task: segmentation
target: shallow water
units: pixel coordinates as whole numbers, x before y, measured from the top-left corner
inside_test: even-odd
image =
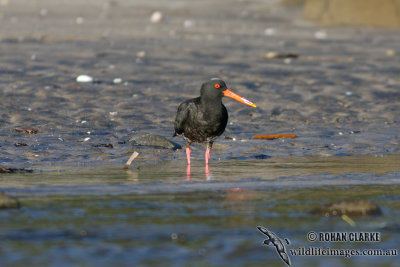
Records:
[[[261,225],[292,241],[288,248],[313,245],[342,248],[396,248],[399,239],[400,117],[399,71],[398,56],[399,30],[364,28],[325,28],[301,21],[301,9],[277,7],[277,1],[180,1],[70,1],[61,5],[51,0],[35,1],[1,1],[0,17],[0,105],[3,112],[0,117],[0,166],[34,169],[30,174],[0,174],[0,190],[19,199],[22,205],[20,210],[0,210],[0,266],[101,266],[166,265],[183,266],[262,265],[285,266],[273,248],[261,245],[265,238],[255,227]],[[214,144],[209,173],[204,166],[204,149],[193,145],[191,174],[188,178],[184,150],[166,150],[144,147],[133,147],[126,141],[133,132],[146,131],[170,138],[173,133],[173,121],[179,102],[198,95],[201,83],[215,76],[223,78],[232,90],[257,104],[256,110],[224,98],[230,116],[226,131]],[[355,227],[339,217],[324,217],[308,214],[311,209],[330,202],[365,198],[380,206],[384,216],[354,217]],[[398,257],[293,257],[292,266],[400,266]],[[383,238],[379,243],[311,243],[306,240],[306,233],[312,231],[380,231]],[[296,139],[253,140],[253,134],[295,133]],[[270,52],[298,54],[298,59],[266,59],[265,54]],[[141,154],[127,172],[121,168],[134,149]],[[92,76],[96,83],[77,83],[75,78],[83,73]],[[162,11],[164,18],[160,23],[151,23],[149,17],[156,10]],[[39,129],[33,136],[16,132],[15,128]],[[114,83],[114,78],[120,78],[122,83]],[[183,139],[174,138],[182,145]]]
[[[27,174],[0,175],[1,191],[19,198],[23,207],[19,210],[3,210],[0,214],[0,266],[82,266],[183,265],[211,266],[242,265],[256,266],[265,265],[284,266],[273,248],[261,244],[265,238],[255,227],[262,224],[283,238],[288,238],[291,243],[287,249],[313,246],[349,249],[377,248],[382,249],[396,249],[400,235],[400,200],[398,196],[400,171],[399,155],[388,155],[383,157],[365,156],[339,157],[292,157],[256,159],[252,158],[215,161],[210,164],[210,172],[207,176],[202,162],[194,162],[191,171],[191,180],[187,181],[185,161],[165,161],[159,164],[152,164],[136,162],[126,171],[120,166],[105,166],[82,168],[55,168]],[[310,209],[332,202],[356,199],[369,200],[381,208],[384,216],[353,217],[355,227],[338,217],[327,217],[309,214]],[[355,256],[348,259],[340,256],[320,257],[290,256],[293,266],[396,266],[400,262],[398,257]],[[305,235],[310,231],[379,232],[383,238],[380,243],[362,242],[352,243],[308,242]]]

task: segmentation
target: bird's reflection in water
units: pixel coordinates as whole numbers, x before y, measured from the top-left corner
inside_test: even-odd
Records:
[[[186,170],[186,181],[190,181],[191,179],[191,165],[188,164]]]
[[[127,175],[127,181],[129,181],[135,183],[139,182],[139,176],[138,172],[133,171],[129,169],[126,169],[125,172]]]
[[[205,177],[208,182],[210,179],[210,169],[208,164],[206,164],[205,167]]]
[[[210,168],[208,164],[206,164],[205,167],[205,180],[209,181],[211,178],[210,172]],[[187,165],[186,170],[186,181],[191,181],[191,165]]]

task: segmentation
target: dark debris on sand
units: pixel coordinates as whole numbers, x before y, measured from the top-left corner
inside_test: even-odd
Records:
[[[33,171],[33,170],[22,168],[3,167],[0,166],[0,173],[32,173]]]

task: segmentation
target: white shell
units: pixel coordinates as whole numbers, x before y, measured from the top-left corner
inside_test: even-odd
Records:
[[[79,75],[76,79],[77,83],[78,82],[84,83],[93,82],[93,78],[91,76],[85,75]]]
[[[163,16],[161,12],[159,11],[155,11],[151,16],[150,21],[153,23],[158,23],[162,20]]]

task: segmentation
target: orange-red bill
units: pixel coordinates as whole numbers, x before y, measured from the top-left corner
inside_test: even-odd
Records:
[[[256,105],[250,101],[234,93],[228,89],[227,89],[223,91],[224,96],[226,96],[234,99],[240,102],[253,107],[256,107]]]

